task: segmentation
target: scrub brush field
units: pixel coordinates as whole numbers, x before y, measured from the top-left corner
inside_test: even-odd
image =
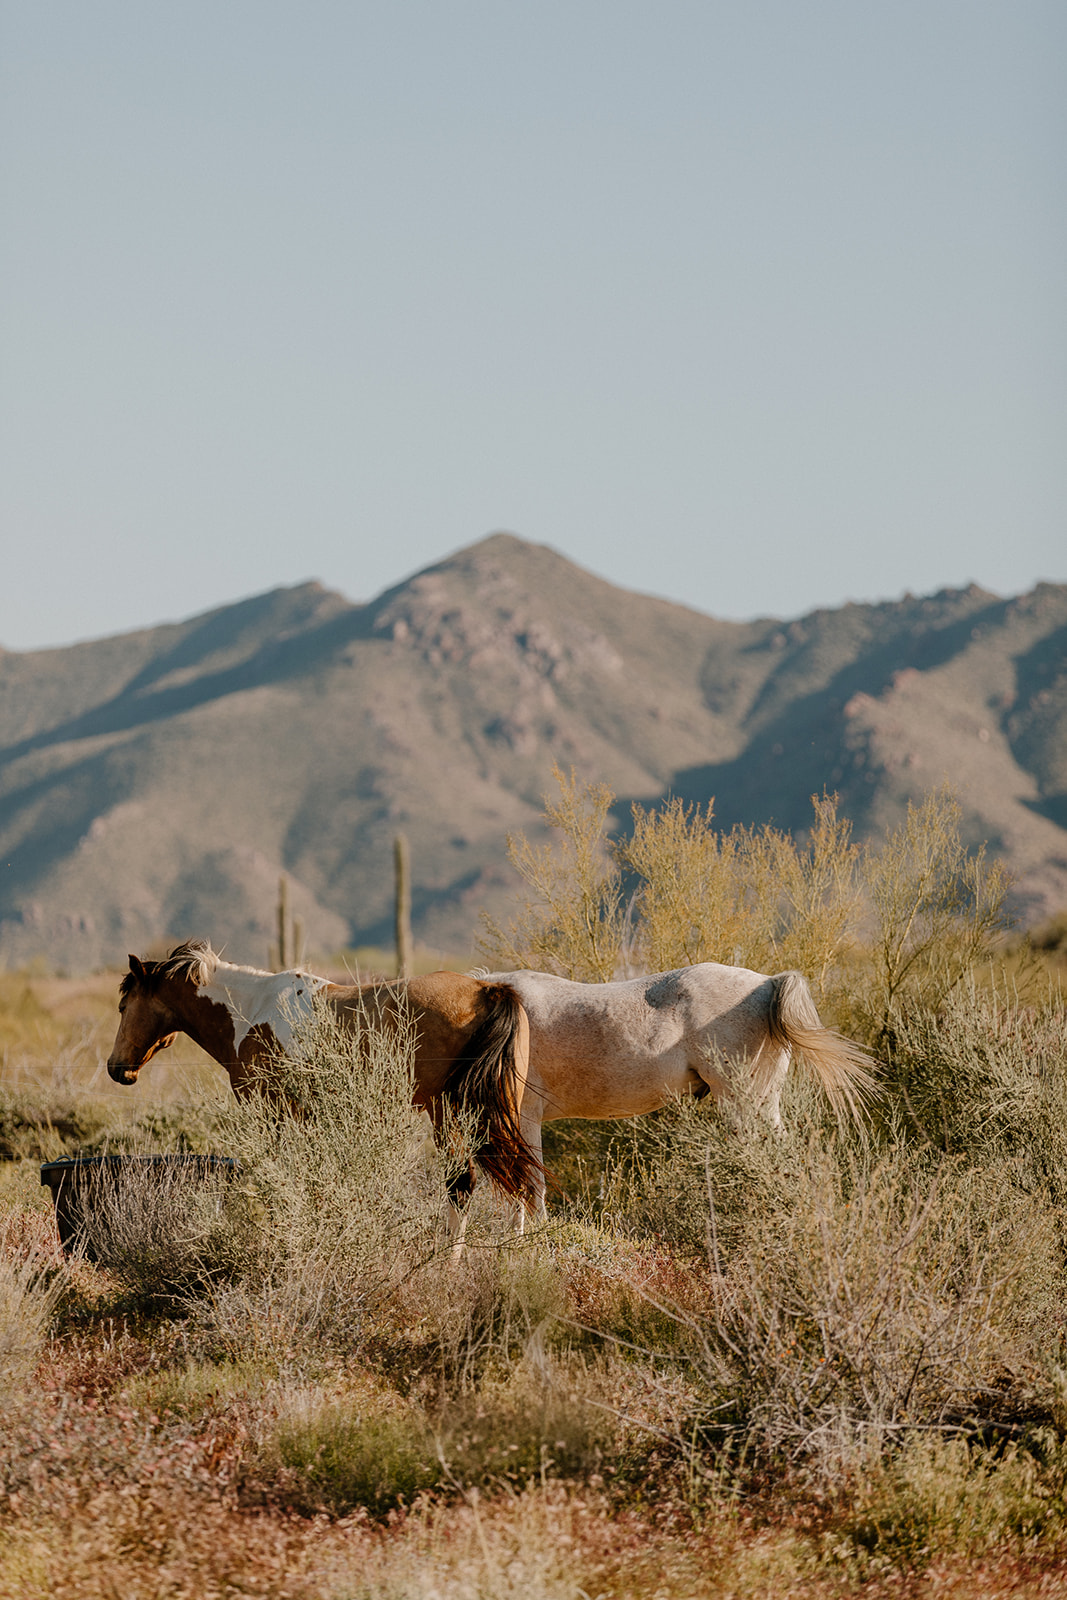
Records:
[[[510,927],[485,929],[493,964],[539,966],[585,979],[713,958],[809,975],[823,1018],[867,1046],[880,1064],[880,1093],[863,1121],[838,1120],[800,1072],[791,1072],[776,1133],[748,1102],[680,1101],[633,1123],[555,1123],[546,1128],[549,1220],[517,1237],[485,1184],[475,1191],[463,1257],[453,1260],[446,1227],[447,1183],[472,1133],[461,1117],[442,1147],[410,1102],[411,1039],[345,1032],[317,1012],[278,1069],[277,1095],[233,1100],[223,1076],[183,1041],[128,1091],[106,1080],[119,974],[62,980],[31,973],[0,978],[0,1596],[263,1596],[339,1600],[425,1596],[560,1600],[709,1596],[1056,1595],[1067,1589],[1067,1034],[1053,929],[1046,949],[1005,943],[997,870],[960,849],[950,797],[934,796],[868,857],[857,853],[828,801],[803,842],[765,830],[717,834],[711,817],[678,807],[640,818],[622,845],[604,837],[608,796],[561,778],[550,850],[511,846],[531,888]],[[100,1193],[77,1252],[61,1253],[40,1161],[101,1152],[221,1152],[241,1163],[237,1178],[131,1182]]]

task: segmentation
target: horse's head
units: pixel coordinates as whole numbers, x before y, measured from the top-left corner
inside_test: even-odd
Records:
[[[129,970],[122,979],[119,998],[120,1023],[107,1065],[109,1074],[114,1081],[126,1085],[134,1084],[142,1067],[159,1051],[170,1046],[184,1025],[175,1008],[176,986],[202,977],[206,961],[215,959],[208,947],[198,944],[178,947],[166,961],[143,962],[133,955],[129,955]]]

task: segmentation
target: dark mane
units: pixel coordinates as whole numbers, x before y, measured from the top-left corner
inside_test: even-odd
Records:
[[[172,979],[194,982],[199,985],[209,981],[220,959],[205,940],[195,939],[183,943],[174,948],[167,957],[159,961],[145,961],[141,963],[141,974],[130,970],[123,976],[120,986],[120,998],[127,998],[135,992],[146,989],[152,993],[165,981]]]

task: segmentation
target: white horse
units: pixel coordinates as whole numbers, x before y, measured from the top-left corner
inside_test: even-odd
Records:
[[[598,1119],[629,1118],[655,1110],[679,1095],[711,1093],[721,1103],[742,1092],[775,1128],[781,1125],[779,1101],[792,1053],[796,1052],[813,1070],[837,1114],[860,1118],[864,1100],[876,1089],[872,1060],[862,1048],[822,1025],[805,979],[798,971],[771,976],[716,963],[704,963],[628,981],[585,984],[533,970],[483,975],[490,982],[506,982],[523,1002],[530,1026],[529,1068],[521,1109],[522,1136],[541,1162],[543,1123],[563,1118]],[[537,1168],[531,1200],[537,1215],[545,1216],[543,1169]]]

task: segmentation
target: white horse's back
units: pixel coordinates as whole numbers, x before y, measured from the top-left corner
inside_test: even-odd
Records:
[[[797,1053],[813,1070],[837,1113],[860,1116],[863,1099],[874,1089],[873,1063],[863,1050],[822,1025],[804,977],[794,971],[773,976],[713,962],[621,982],[585,984],[544,973],[524,971],[485,975],[514,987],[530,1017],[530,1069],[522,1112],[527,1139],[540,1150],[540,1123],[560,1118],[609,1119],[645,1114],[681,1094],[710,1092],[720,1102],[744,1093],[776,1126],[779,1122],[779,1099],[792,1054]]]
[[[607,1118],[635,1116],[664,1105],[669,1098],[706,1087],[719,1097],[728,1087],[716,1063],[754,1061],[769,1046],[778,1052],[770,1030],[775,979],[740,968],[706,963],[622,982],[585,984],[543,973],[523,972],[497,975],[517,989],[529,1016],[531,1032],[531,1086],[538,1080],[545,1097],[544,1121],[560,1117]]]

